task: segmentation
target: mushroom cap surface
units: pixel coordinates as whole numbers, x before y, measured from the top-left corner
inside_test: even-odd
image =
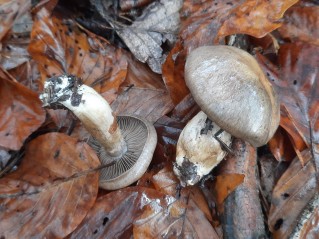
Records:
[[[129,115],[121,115],[117,117],[117,122],[127,146],[126,152],[119,158],[118,158],[114,164],[101,170],[100,177],[100,187],[107,190],[113,190],[126,187],[135,182],[145,173],[152,159],[157,141],[157,135],[154,126],[147,121],[137,116]],[[101,145],[99,142],[91,138],[89,144],[97,153],[102,165],[110,163],[114,161],[114,157],[110,156]]]
[[[274,90],[253,56],[242,50],[231,46],[204,46],[196,49],[188,55],[185,66],[185,81],[195,100],[202,110],[207,114],[209,118],[223,129],[235,137],[243,139],[256,147],[266,144],[275,132],[279,124],[280,115],[280,111],[278,99]]]

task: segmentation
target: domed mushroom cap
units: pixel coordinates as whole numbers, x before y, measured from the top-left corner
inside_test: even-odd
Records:
[[[275,132],[279,124],[280,112],[278,99],[271,85],[263,73],[257,62],[251,55],[244,51],[234,47],[228,46],[204,46],[196,49],[188,55],[185,67],[185,81],[195,100],[208,117],[226,131],[235,137],[245,140],[256,147],[266,144]]]
[[[140,179],[147,169],[151,162],[157,141],[157,135],[154,126],[147,121],[139,117],[131,115],[122,115],[117,117],[117,122],[122,133],[124,140],[126,143],[127,149],[123,155],[119,158],[118,158],[114,164],[101,170],[99,183],[101,188],[108,190],[113,190],[126,187]],[[98,141],[91,137],[89,144],[97,153],[102,165],[110,163],[114,161],[114,157],[110,156],[106,150]]]

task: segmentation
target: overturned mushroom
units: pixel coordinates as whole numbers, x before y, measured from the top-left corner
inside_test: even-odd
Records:
[[[100,181],[100,186],[105,189],[110,190],[126,187],[139,179],[146,171],[151,161],[157,140],[156,132],[153,125],[146,121],[136,116],[126,115],[115,117],[108,103],[92,88],[81,83],[77,77],[70,75],[63,75],[45,80],[44,91],[40,96],[44,107],[64,106],[70,110],[80,119],[84,126],[93,138],[89,143],[96,151],[103,165],[115,161],[115,164],[101,170]]]
[[[204,46],[196,49],[188,55],[185,67],[185,81],[195,100],[207,117],[215,123],[223,130],[233,136],[244,140],[256,147],[266,144],[275,132],[279,124],[280,115],[279,102],[274,90],[254,58],[246,52],[237,48],[229,46]],[[207,166],[221,160],[221,157],[217,157],[213,154],[209,155],[204,159],[201,154],[205,154],[207,149],[192,151],[186,151],[181,146],[180,140],[186,143],[185,134],[182,132],[177,145],[177,161],[174,167],[174,171],[181,180],[183,184],[192,184],[198,180],[193,181],[189,180],[195,176],[188,175],[188,180],[185,181],[185,172],[189,171],[184,165],[193,166],[196,170],[197,178],[201,178],[201,172],[203,167],[209,171],[213,168]],[[215,155],[224,155],[217,147]],[[224,149],[227,149],[228,142],[225,142]],[[218,139],[215,134],[214,139]]]

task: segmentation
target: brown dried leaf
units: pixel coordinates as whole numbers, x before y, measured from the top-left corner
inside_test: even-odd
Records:
[[[175,105],[179,104],[189,93],[189,90],[186,85],[184,78],[184,68],[186,56],[186,51],[183,51],[181,43],[176,43],[174,47],[170,52],[167,57],[163,65],[162,73],[163,79],[168,90],[170,94],[172,100]]]
[[[38,129],[45,119],[45,111],[41,107],[41,103],[37,94],[20,84],[9,80],[0,76],[0,99],[1,103],[0,112],[0,146],[14,150],[19,150],[23,144],[24,140],[33,132]]]
[[[179,15],[179,11],[182,5],[182,0],[177,0],[173,1],[167,0],[160,0],[162,1],[152,3],[143,10],[143,14],[136,19],[135,20],[132,25],[122,28],[115,23],[111,23],[116,26],[116,31],[137,59],[144,63],[146,62],[155,73],[162,73],[162,64],[165,60],[166,56],[163,52],[161,45],[167,41],[172,44],[175,41],[178,28],[180,24]]]
[[[226,161],[223,161],[219,167],[219,174],[223,173],[234,174],[241,174],[245,175],[243,183],[237,187],[234,191],[230,193],[223,203],[222,208],[218,210],[222,212],[221,219],[225,238],[252,238],[265,237],[266,233],[265,231],[263,215],[259,199],[258,186],[256,174],[257,167],[256,160],[257,157],[255,148],[248,144],[236,138],[233,142],[232,148],[236,155],[227,157]],[[225,190],[223,189],[216,188],[216,191]]]
[[[257,37],[263,37],[268,33],[278,28],[282,25],[279,20],[282,18],[286,10],[299,1],[297,0],[290,0],[280,1],[272,0],[270,1],[264,0],[256,2],[255,0],[248,0],[243,3],[237,2],[236,6],[228,13],[228,17],[223,23],[218,33],[218,37],[219,39],[224,36],[235,34],[246,34]]]
[[[273,137],[272,137],[268,143],[269,148],[272,153],[276,159],[280,162],[285,161],[291,161],[296,155],[294,151],[294,149],[291,143],[292,140],[290,139],[288,134],[285,132],[283,128],[279,126]]]
[[[159,119],[162,116],[169,112],[173,107],[169,96],[165,90],[148,89],[142,88],[132,87],[118,96],[116,100],[113,102],[112,107],[117,114],[125,114],[123,113],[131,114],[135,114],[143,117],[152,123]],[[143,98],[141,101],[141,97]]]
[[[268,214],[270,207],[271,197],[273,189],[276,183],[282,174],[286,169],[286,167],[282,164],[278,163],[274,156],[270,154],[267,154],[260,157],[259,157],[258,161],[259,165],[260,185],[260,190],[264,200],[263,201],[263,205],[266,212]]]
[[[182,190],[179,195],[177,190],[176,188],[179,182],[173,172],[171,167],[166,167],[154,175],[152,181],[157,191],[170,195],[174,199],[166,209],[159,211],[158,207],[150,206],[146,207],[142,215],[135,221],[133,230],[135,238],[157,238],[161,237],[168,238],[219,238],[213,227],[211,225],[212,217],[206,200],[205,199],[203,194],[198,187],[189,187]],[[176,195],[179,196],[177,200]]]
[[[155,190],[137,186],[135,187],[129,187],[109,193],[106,195],[98,198],[94,206],[80,225],[70,236],[69,238],[130,238],[133,233],[133,225],[137,219],[149,205],[154,207],[156,206],[160,215],[161,210],[164,210],[175,200],[171,197],[163,194]]]
[[[120,88],[121,92],[113,103],[112,106],[113,110],[118,114],[128,113],[135,114],[141,116],[145,118],[151,122],[155,122],[157,120],[162,116],[172,110],[173,106],[172,102],[160,75],[154,73],[144,64],[130,58],[128,58],[129,65],[126,80],[122,84]],[[143,100],[141,100],[141,96],[143,96]]]
[[[319,154],[318,143],[319,140],[317,132],[319,131],[318,109],[319,105],[318,97],[319,93],[319,74],[318,70],[319,66],[319,47],[300,42],[288,44],[282,45],[279,51],[278,58],[279,69],[275,69],[270,63],[266,61],[259,55],[258,58],[260,63],[263,67],[268,68],[266,71],[268,76],[273,79],[273,83],[277,89],[281,104],[281,119],[280,124],[289,134],[297,154],[307,147],[312,146],[315,153],[315,159],[317,166],[319,163],[319,159],[317,158]],[[268,69],[274,70],[272,73]]]
[[[26,12],[16,20],[10,31],[2,41],[2,50],[0,46],[0,63],[1,67],[7,70],[10,70],[22,65],[30,60],[29,52],[28,54],[27,49],[30,39],[30,34],[33,22],[32,23],[31,12]]]
[[[40,81],[40,74],[37,67],[37,65],[32,59],[28,61],[19,66],[18,66],[13,69],[8,71],[12,76],[15,79],[20,83],[24,85],[30,89],[38,93],[40,93],[40,88],[42,88],[42,84]]]
[[[303,41],[312,44],[319,45],[319,6],[313,5],[306,5],[305,3],[301,3],[294,6],[287,11],[284,17],[284,22],[282,26],[278,30],[282,37],[291,41]]]
[[[301,228],[300,228],[299,238],[315,239],[318,235],[319,225],[319,213],[318,198],[317,196],[315,204],[311,206],[308,210],[308,214],[309,218],[306,218],[304,219],[305,221]]]
[[[44,82],[46,78],[56,75],[65,74],[72,74],[82,78],[85,84],[94,86],[99,92],[104,93],[104,97],[111,103],[115,98],[119,87],[125,80],[127,68],[127,62],[124,53],[121,49],[117,49],[113,47],[106,41],[90,33],[81,31],[74,21],[68,19],[64,19],[56,13],[52,15],[44,8],[38,11],[34,21],[29,48],[29,52],[38,64],[39,70],[41,74],[41,81]]]
[[[98,173],[90,170],[90,173],[81,173],[82,171],[93,169],[99,165],[99,160],[91,148],[84,143],[79,143],[74,139],[65,135],[56,133],[50,133],[38,137],[27,145],[25,155],[21,164],[16,171],[7,175],[0,180],[0,199],[1,209],[0,218],[1,222],[0,227],[0,237],[5,238],[63,238],[75,229],[83,219],[88,211],[93,206],[98,190]]]
[[[272,198],[272,203],[268,218],[268,223],[270,230],[273,234],[274,238],[278,238],[283,239],[288,238],[291,233],[295,228],[299,214],[301,213],[303,209],[318,190],[318,185],[316,176],[316,172],[310,150],[307,149],[301,153],[304,159],[304,166],[301,165],[297,156],[277,183],[273,191]]]
[[[11,28],[16,20],[18,19],[26,12],[31,9],[31,1],[17,0],[2,0],[1,3],[0,25],[0,40],[3,40],[2,39]]]

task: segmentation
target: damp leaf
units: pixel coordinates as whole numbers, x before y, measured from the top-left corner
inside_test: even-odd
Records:
[[[45,119],[45,111],[42,109],[40,101],[37,94],[19,83],[12,81],[5,76],[0,76],[0,98],[1,102],[0,109],[0,146],[13,150],[19,150],[22,146],[27,137],[41,126]]]
[[[99,174],[95,170],[88,173],[80,173],[86,170],[91,170],[99,165],[99,160],[91,148],[84,143],[79,143],[74,139],[68,136],[57,133],[50,133],[40,136],[33,140],[27,145],[24,157],[18,169],[11,173],[0,179],[0,218],[1,222],[0,227],[0,237],[3,238],[63,238],[74,230],[80,223],[94,203],[95,199],[97,195]]]

